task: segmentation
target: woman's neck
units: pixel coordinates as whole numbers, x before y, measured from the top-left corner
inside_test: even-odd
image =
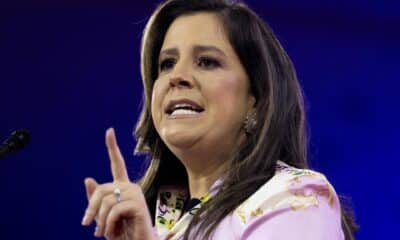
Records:
[[[225,164],[217,162],[205,162],[200,166],[196,167],[190,166],[186,166],[189,164],[185,164],[186,169],[188,177],[189,187],[190,194],[191,198],[200,198],[207,194],[211,187],[217,179],[219,179],[224,172],[226,168],[225,169]]]

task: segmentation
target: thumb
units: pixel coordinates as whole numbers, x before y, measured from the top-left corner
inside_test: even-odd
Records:
[[[95,190],[98,185],[98,184],[95,179],[91,178],[86,178],[84,181],[87,197],[88,201],[90,199]]]

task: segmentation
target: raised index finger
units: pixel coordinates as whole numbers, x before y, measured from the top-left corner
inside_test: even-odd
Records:
[[[125,182],[129,181],[129,179],[124,159],[117,144],[114,128],[109,128],[106,132],[106,144],[111,164],[111,168],[112,174],[114,181],[119,182]]]

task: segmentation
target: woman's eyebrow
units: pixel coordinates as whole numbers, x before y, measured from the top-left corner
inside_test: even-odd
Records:
[[[226,55],[223,50],[215,46],[209,45],[194,45],[193,48],[193,53],[196,54],[203,52],[216,52],[221,55],[223,56],[227,56]],[[175,48],[168,48],[161,51],[160,52],[160,57],[164,55],[175,55],[175,56],[179,55],[179,53],[178,49],[174,47]]]
[[[211,51],[212,52],[216,52],[221,55],[223,56],[227,56],[226,55],[223,50],[222,50],[215,46],[209,45],[195,45],[193,48],[193,50],[195,54],[203,52],[207,52]]]
[[[179,53],[177,48],[168,48],[163,50],[161,50],[159,56],[160,54],[160,58],[163,55],[179,55]]]

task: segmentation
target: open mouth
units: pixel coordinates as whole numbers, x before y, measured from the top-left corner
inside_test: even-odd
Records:
[[[171,101],[168,105],[165,112],[169,115],[172,116],[185,115],[189,115],[198,114],[204,111],[204,109],[196,103],[190,100],[180,100],[178,101]]]

